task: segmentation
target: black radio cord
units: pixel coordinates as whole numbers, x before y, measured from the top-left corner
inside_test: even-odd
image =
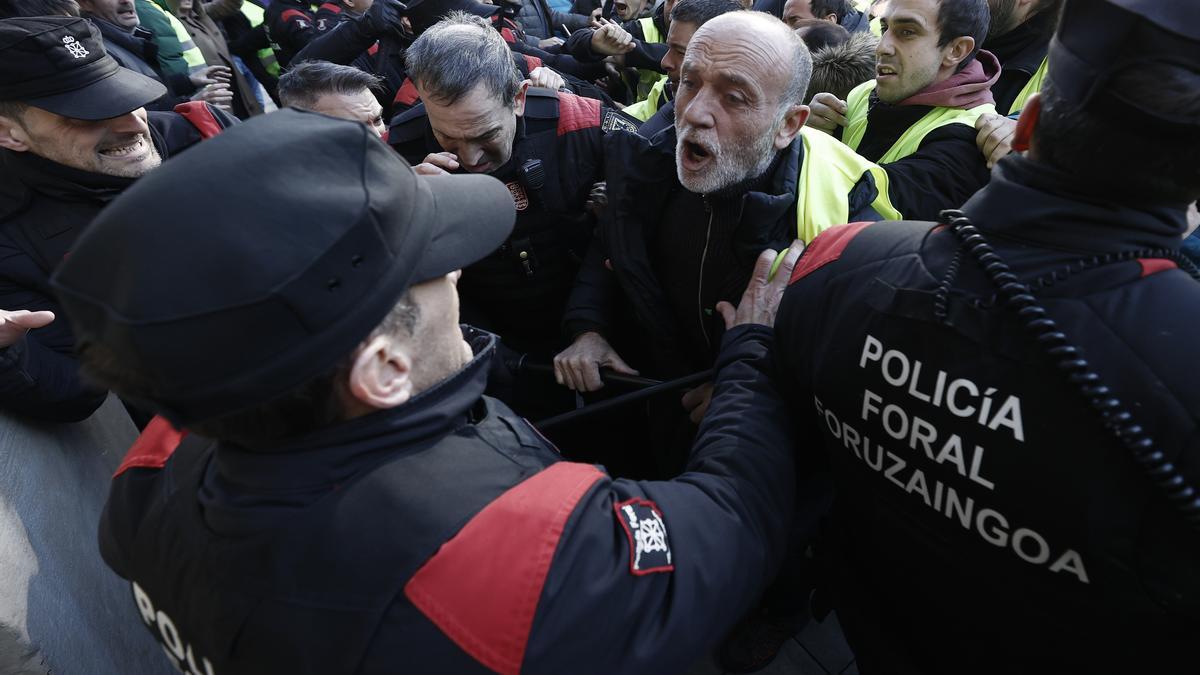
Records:
[[[1101,416],[1105,426],[1129,451],[1153,483],[1193,528],[1200,530],[1200,492],[1191,486],[1143,428],[1135,422],[1132,415],[1082,356],[1079,349],[1071,343],[1032,293],[1030,287],[1020,281],[963,212],[957,210],[947,210],[940,213],[942,224],[947,225],[997,288],[1000,295],[1022,321],[1025,328],[1057,366],[1069,383],[1077,388],[1087,404]],[[1171,259],[1194,278],[1200,281],[1200,271],[1174,250],[1124,252],[1084,259],[1039,285],[1045,287],[1064,279],[1072,273],[1114,262],[1150,257]],[[960,257],[956,254],[951,268],[939,289],[935,303],[938,314],[944,318],[950,284],[958,271]]]

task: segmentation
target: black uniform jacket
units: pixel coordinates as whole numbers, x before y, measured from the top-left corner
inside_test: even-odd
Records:
[[[777,317],[777,357],[791,414],[809,443],[821,437],[835,476],[836,497],[825,554],[831,564],[836,610],[864,673],[1195,673],[1196,637],[1200,630],[1200,537],[1175,511],[1042,347],[968,254],[958,255],[958,237],[933,223],[885,223],[837,227],[816,238],[797,265]],[[1195,355],[1200,338],[1200,285],[1163,255],[1178,248],[1185,222],[1183,206],[1132,208],[1089,194],[1060,173],[1014,154],[1000,163],[990,184],[963,208],[1099,376],[1193,486],[1200,482],[1200,402]],[[1107,263],[1106,255],[1129,252],[1125,262]]]
[[[636,325],[624,342],[643,345],[660,376],[680,376],[692,371],[694,365],[683,362],[679,347],[679,328],[656,273],[652,253],[657,229],[673,193],[685,189],[678,181],[675,163],[676,137],[674,127],[668,127],[651,139],[624,132],[611,133],[604,141],[608,205],[600,217],[596,237],[584,261],[564,314],[563,331],[572,338],[586,331],[598,331],[612,341],[616,332],[625,330],[631,317]],[[797,235],[796,194],[799,171],[805,159],[803,144],[798,137],[775,163],[761,190],[744,194],[740,208],[729,211],[740,215],[733,239],[733,256],[742,264],[747,280],[758,255],[766,248],[785,249]],[[879,220],[871,204],[879,192],[867,173],[847,197],[852,220]],[[725,299],[737,303],[741,290]]]
[[[495,339],[475,340],[478,357],[456,374],[395,410],[377,412],[277,447],[256,451],[188,436],[175,451],[179,435],[157,419],[130,452],[115,478],[101,524],[101,551],[107,563],[131,584],[142,618],[183,671],[219,675],[425,673],[681,673],[749,607],[777,567],[793,497],[792,436],[767,422],[785,414],[767,373],[771,329],[752,325],[729,332],[713,399],[686,473],[670,483],[613,480],[594,465],[566,462],[525,422],[496,400],[481,396]]]
[[[306,45],[323,32],[317,28],[312,5],[304,0],[273,0],[267,5],[264,15],[264,24],[266,33],[281,68],[286,68],[296,56]]]
[[[99,210],[132,184],[134,180],[72,169],[32,154],[0,150],[0,310],[55,311],[56,319],[47,326],[30,332],[22,341],[0,351],[0,406],[27,416],[58,421],[76,421],[87,417],[102,403],[106,393],[85,387],[79,379],[77,362],[73,354],[74,340],[68,317],[64,315],[48,284],[51,274]],[[151,139],[164,160],[237,121],[205,103],[193,102],[178,107],[187,114],[148,112]]]
[[[505,344],[515,349],[550,355],[562,347],[559,328],[567,296],[592,238],[594,219],[584,208],[593,184],[602,179],[603,161],[602,137],[615,123],[632,127],[618,112],[603,108],[597,100],[541,89],[529,89],[524,114],[518,121],[511,160],[491,174],[507,184],[517,206],[517,220],[512,235],[499,251],[468,268],[459,284],[465,316],[503,337]],[[389,142],[412,164],[420,163],[427,154],[443,151],[432,130],[422,104],[396,118],[389,130]],[[521,170],[532,162],[541,168]]]

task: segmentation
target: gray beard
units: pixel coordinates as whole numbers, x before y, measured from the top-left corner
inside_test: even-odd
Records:
[[[782,122],[779,118],[766,134],[759,137],[753,145],[734,149],[727,152],[720,147],[715,132],[709,131],[702,135],[695,135],[687,125],[678,129],[676,155],[677,176],[681,184],[693,194],[711,194],[750,179],[758,177],[767,171],[775,157],[774,138]],[[680,159],[684,151],[684,141],[701,139],[713,152],[713,161],[706,173],[693,177],[685,177]]]

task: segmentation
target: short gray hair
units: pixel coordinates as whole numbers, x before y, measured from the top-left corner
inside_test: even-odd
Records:
[[[311,111],[321,97],[331,94],[340,95],[353,95],[365,90],[374,92],[382,89],[382,78],[350,66],[336,64],[326,61],[308,60],[292,66],[278,81],[278,95],[283,106]]]
[[[791,55],[790,61],[792,66],[790,82],[780,101],[781,108],[791,105],[805,104],[807,102],[804,98],[812,75],[813,63],[810,51],[806,43],[795,31],[788,29],[788,33],[786,48],[790,47]],[[786,28],[786,24],[779,23]]]
[[[453,104],[482,84],[492,96],[500,98],[506,106],[513,107],[521,82],[520,74],[508,45],[488,21],[480,17],[456,10],[426,31],[406,50],[405,63],[408,74],[424,95],[447,105]]]

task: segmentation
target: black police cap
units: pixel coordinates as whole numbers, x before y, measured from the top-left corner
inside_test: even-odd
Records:
[[[414,32],[419,35],[440,21],[448,14],[454,11],[461,11],[484,18],[490,18],[501,10],[497,5],[480,2],[476,0],[422,0],[415,3],[411,2],[407,4],[404,14],[409,20]]]
[[[91,22],[77,17],[45,16],[0,20],[0,101],[18,101],[68,117],[85,120],[98,120],[116,117],[140,108],[164,95],[167,89],[155,80],[120,66],[105,50],[100,33]]]
[[[364,125],[301,111],[283,110],[242,123],[174,158],[141,179],[103,211],[80,238],[51,281],[73,326],[80,349],[94,343],[106,348],[121,367],[153,383],[161,393],[152,401],[136,401],[181,426],[263,404],[336,366],[382,321],[410,285],[437,278],[490,254],[507,238],[516,216],[511,196],[502,183],[486,175],[421,177]]]
[[[1200,134],[1200,119],[1173,111],[1156,109],[1126,96],[1111,83],[1116,74],[1128,71],[1137,72],[1148,64],[1169,64],[1200,73],[1200,1],[1168,2],[1157,0],[1068,0],[1048,53],[1048,73],[1056,93],[1080,107],[1128,124],[1149,126],[1163,133]]]

